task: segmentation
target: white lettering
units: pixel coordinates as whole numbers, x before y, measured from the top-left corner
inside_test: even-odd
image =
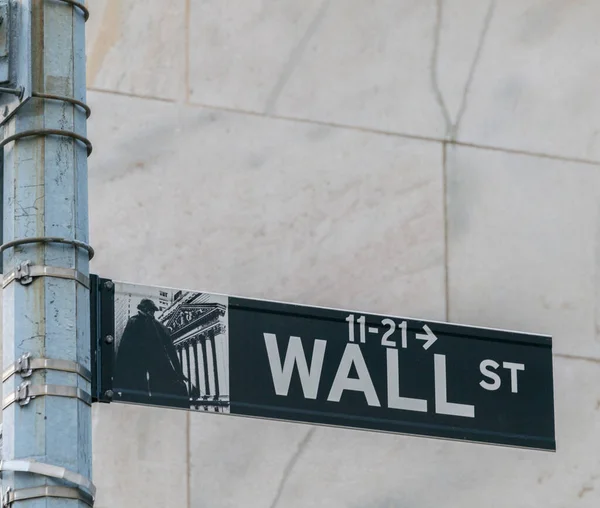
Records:
[[[388,396],[388,408],[422,412],[427,412],[427,401],[422,399],[403,397],[399,396],[399,366],[398,349],[387,349],[387,374]]]
[[[480,370],[483,375],[493,380],[493,382],[483,380],[479,383],[481,387],[487,390],[494,391],[498,389],[501,385],[501,379],[499,375],[492,371],[487,369],[491,368],[496,369],[500,366],[497,362],[490,359],[488,359],[481,362],[480,366]]]
[[[516,363],[508,362],[503,362],[503,368],[511,370],[511,393],[518,393],[518,388],[517,371],[521,371],[525,370],[525,365]]]
[[[382,338],[381,345],[389,347],[396,347],[396,343],[388,339],[394,332],[396,327],[396,323],[390,319],[383,319],[382,322],[383,325],[388,327],[388,330],[384,334]]]
[[[401,328],[402,332],[401,338],[402,342],[402,348],[407,348],[407,323],[408,322],[404,321],[399,325],[399,328]]]
[[[287,396],[294,367],[296,364],[305,398],[316,399],[320,380],[326,345],[326,340],[315,340],[312,357],[310,370],[309,370],[300,337],[290,336],[283,366],[281,364],[279,350],[275,333],[263,333],[276,395]]]
[[[336,402],[340,401],[342,393],[346,390],[363,392],[367,401],[368,405],[379,407],[381,406],[360,348],[358,344],[348,343],[341,360],[327,400]],[[354,365],[358,375],[358,379],[348,378],[352,365]]]
[[[475,417],[475,409],[473,405],[453,403],[447,401],[446,359],[446,355],[434,354],[434,369],[435,391],[435,401],[436,413],[450,415],[473,418]]]
[[[360,316],[357,320],[358,325],[359,323],[359,341],[362,343],[366,343],[366,335],[365,331],[366,323],[366,319],[364,315]]]

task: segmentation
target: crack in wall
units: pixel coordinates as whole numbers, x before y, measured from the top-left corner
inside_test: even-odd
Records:
[[[189,103],[191,95],[190,72],[190,30],[191,8],[191,0],[185,0],[184,13],[184,29],[185,33],[184,52],[185,56],[184,75],[184,89],[185,91],[184,102]]]
[[[437,74],[437,67],[440,42],[441,29],[443,18],[443,0],[436,0],[436,17],[434,29],[434,42],[432,54],[430,62],[430,71],[431,83],[436,100],[442,112],[445,123],[446,133],[448,133],[452,127],[452,122],[439,85]]]
[[[270,92],[265,104],[264,110],[264,114],[269,114],[274,112],[276,104],[284,88],[297,67],[299,62],[305,51],[308,44],[317,31],[332,0],[324,0],[316,14],[299,42],[292,51],[279,77],[277,82]]]
[[[272,502],[269,508],[276,508],[279,502],[288,479],[300,457],[305,450],[309,442],[317,429],[316,427],[312,427],[304,436],[298,445],[296,450],[285,467],[276,493]]]
[[[456,140],[461,120],[466,110],[468,96],[474,75],[480,59],[483,48],[492,19],[496,4],[496,0],[491,0],[488,7],[481,32],[479,38],[477,48],[469,72],[466,84],[464,88],[458,113],[451,132],[451,139]]]
[[[447,142],[442,142],[442,161],[443,205],[443,218],[444,240],[444,265],[445,307],[445,317],[446,321],[450,321],[450,313],[449,264],[448,222],[448,186],[447,163]]]
[[[594,253],[594,288],[595,286],[594,295],[594,337],[596,343],[600,343],[600,206],[598,206],[596,216],[596,225]]]
[[[554,353],[553,356],[555,358],[561,358],[569,360],[575,360],[588,362],[600,364],[600,358],[596,358],[591,356],[585,356],[577,355],[562,353]]]
[[[453,121],[449,112],[438,80],[437,67],[439,57],[440,39],[443,20],[444,4],[444,0],[436,0],[436,16],[434,28],[434,42],[430,64],[430,68],[431,82],[436,100],[442,112],[446,129],[445,136],[448,141],[455,142],[457,138],[461,121],[467,108],[467,101],[474,75],[479,63],[484,45],[493,16],[497,0],[490,0],[479,37],[475,53],[469,69],[467,80],[464,87],[457,115],[454,121]]]
[[[460,124],[467,107],[467,101],[474,75],[479,62],[495,8],[496,0],[490,0],[478,40],[476,50],[471,63],[456,117],[453,121],[446,105],[437,76],[437,67],[439,55],[440,39],[443,20],[444,0],[436,0],[436,15],[434,29],[434,42],[430,65],[431,82],[436,100],[442,112],[445,124],[445,139],[442,143],[442,162],[444,225],[444,259],[445,271],[444,275],[445,297],[445,318],[450,321],[450,288],[448,226],[448,166],[447,162],[448,154],[448,143],[456,143]]]
[[[275,120],[319,126],[394,137],[437,143],[449,143],[453,145],[517,155],[527,156],[591,166],[600,167],[600,159],[596,160],[582,157],[578,157],[509,147],[465,141],[451,140],[435,136],[420,135],[397,131],[367,127],[346,123],[298,117],[287,115],[270,114],[241,108],[207,104],[196,102],[190,102],[184,106],[192,108],[203,109],[210,111],[229,113],[236,115],[252,116]],[[163,103],[174,104],[175,100],[148,95],[144,95],[92,87],[88,87],[88,91],[100,94],[135,98]]]

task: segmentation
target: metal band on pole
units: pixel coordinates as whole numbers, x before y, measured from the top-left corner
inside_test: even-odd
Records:
[[[20,460],[12,460],[0,461],[0,473],[6,471],[30,473],[64,480],[81,488],[88,492],[93,497],[95,497],[96,491],[96,487],[90,480],[79,474],[62,467],[43,463],[30,459],[24,459]]]
[[[94,505],[94,497],[78,487],[46,486],[38,487],[15,490],[8,489],[3,498],[2,508],[9,508],[14,502],[47,497],[78,500],[86,504],[91,507]]]
[[[82,3],[74,0],[58,0],[67,3],[79,9],[80,9],[83,14],[84,18],[84,22],[88,20],[90,15],[89,11],[86,6]]]
[[[70,103],[74,105],[79,107],[84,110],[87,118],[89,118],[91,114],[91,110],[89,106],[85,103],[74,98],[60,95],[44,93],[34,91],[31,95],[33,97],[52,100],[56,100]]]
[[[86,243],[78,240],[70,239],[59,237],[31,237],[29,238],[23,238],[10,241],[0,245],[0,253],[9,248],[27,244],[38,243],[53,243],[68,244],[88,251],[90,261],[92,259],[95,253],[93,248]]]
[[[15,374],[19,374],[22,378],[30,377],[35,370],[50,370],[73,373],[77,374],[87,381],[91,383],[91,372],[79,363],[63,360],[43,358],[31,358],[31,355],[28,353],[23,355],[3,372],[2,379],[3,382]]]
[[[4,288],[17,279],[23,286],[32,283],[34,277],[51,277],[75,280],[77,282],[89,289],[89,278],[79,271],[75,269],[38,265],[32,265],[27,261],[19,264],[16,268],[5,275],[1,286]]]
[[[83,143],[86,147],[88,156],[91,155],[93,148],[92,143],[86,137],[74,132],[58,129],[41,128],[43,129],[32,129],[16,133],[0,141],[0,149],[10,142],[25,138],[35,136],[48,136],[52,135],[70,137]]]
[[[32,385],[28,381],[20,385],[16,391],[4,398],[2,408],[5,409],[12,404],[17,402],[22,406],[28,405],[31,399],[41,396],[53,396],[71,398],[76,398],[91,406],[92,400],[91,395],[80,388],[72,386],[52,385]]]

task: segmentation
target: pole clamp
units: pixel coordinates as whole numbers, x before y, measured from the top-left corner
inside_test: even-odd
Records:
[[[16,402],[22,407],[28,405],[32,399],[41,396],[53,396],[79,399],[88,405],[92,403],[91,395],[78,387],[57,385],[33,385],[29,382],[23,382],[18,387],[15,392],[10,394],[3,399],[2,409],[5,409],[12,404]]]
[[[78,363],[70,361],[44,358],[32,358],[31,353],[24,353],[15,363],[10,366],[3,372],[2,379],[3,382],[15,374],[19,375],[23,378],[27,378],[32,376],[34,370],[50,370],[73,373],[77,374],[87,381],[91,383],[92,376],[89,370]]]
[[[33,459],[17,459],[15,460],[0,460],[0,479],[4,471],[29,473],[63,480],[77,487],[77,489],[82,489],[94,500],[96,493],[96,487],[89,479],[80,474],[62,467],[39,462]],[[14,496],[19,491],[12,491]]]
[[[9,487],[2,498],[2,508],[9,508],[14,502],[49,497],[53,498],[72,499],[81,501],[91,507],[94,505],[94,497],[78,487],[44,486],[39,487],[14,490]]]
[[[32,283],[34,277],[53,277],[74,280],[88,289],[90,288],[89,278],[79,271],[74,269],[39,265],[33,265],[27,260],[16,265],[16,268],[4,276],[2,287],[5,288],[15,280],[19,281],[22,285],[27,285]]]

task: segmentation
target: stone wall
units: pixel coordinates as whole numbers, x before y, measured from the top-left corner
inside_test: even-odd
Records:
[[[589,0],[93,0],[88,28],[89,134],[95,145],[89,168],[91,241],[98,252],[91,270],[114,279],[288,301],[553,334],[558,453],[550,453],[111,404],[94,407],[94,466],[99,508],[158,507],[338,508],[597,507],[600,502],[600,75],[600,2]]]

